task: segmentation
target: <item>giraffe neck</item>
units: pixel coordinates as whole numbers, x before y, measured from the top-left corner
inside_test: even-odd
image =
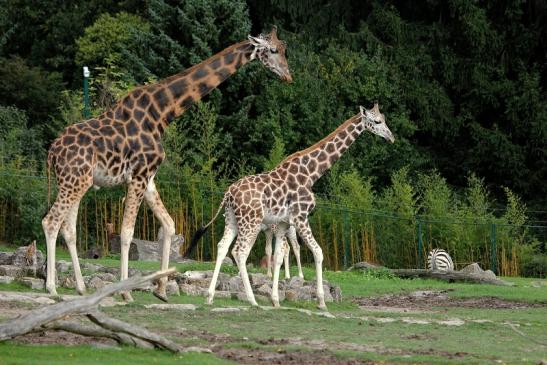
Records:
[[[143,86],[134,90],[120,102],[114,111],[116,119],[129,119],[132,110],[135,121],[141,124],[142,129],[157,132],[161,135],[172,120],[186,111],[196,102],[209,93],[241,67],[250,61],[254,46],[248,41],[243,41],[231,46],[198,64],[178,74],[169,77],[154,84]]]
[[[285,162],[296,162],[302,166],[306,167],[308,183],[311,186],[333,165],[365,129],[360,113],[346,120],[346,121],[330,134],[318,142],[304,150],[295,153],[284,160],[280,165],[283,166]]]

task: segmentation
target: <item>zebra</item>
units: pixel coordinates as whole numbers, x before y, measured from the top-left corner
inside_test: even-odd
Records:
[[[452,260],[449,254],[445,250],[441,249],[435,249],[429,252],[428,259],[428,270],[444,272],[453,271],[454,269],[454,265]]]

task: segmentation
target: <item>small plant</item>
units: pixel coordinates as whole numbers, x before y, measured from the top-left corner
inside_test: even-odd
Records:
[[[383,279],[387,279],[394,280],[398,279],[389,269],[383,268],[375,268],[373,269],[367,269],[363,271],[363,275],[366,280]]]

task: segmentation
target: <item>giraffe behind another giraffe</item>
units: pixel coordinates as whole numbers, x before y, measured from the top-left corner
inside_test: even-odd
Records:
[[[224,205],[225,209],[225,230],[222,238],[218,245],[218,251],[215,268],[208,292],[207,304],[212,304],[221,264],[233,240],[238,236],[231,253],[239,269],[249,302],[253,305],[257,305],[249,280],[246,267],[246,260],[261,228],[261,224],[277,224],[272,293],[271,299],[274,306],[279,307],[278,281],[281,263],[289,246],[284,238],[289,226],[294,226],[298,235],[312,251],[316,267],[316,285],[318,305],[319,309],[326,309],[322,277],[322,266],[323,256],[321,248],[314,238],[308,220],[308,215],[315,207],[315,200],[312,188],[315,182],[333,165],[362,132],[366,130],[378,135],[393,143],[394,137],[385,122],[385,117],[379,110],[378,104],[376,103],[370,111],[361,107],[359,113],[346,121],[333,132],[312,146],[289,156],[270,172],[244,177],[231,185],[226,192],[215,217],[195,234],[187,252],[190,252],[206,229],[217,217]]]

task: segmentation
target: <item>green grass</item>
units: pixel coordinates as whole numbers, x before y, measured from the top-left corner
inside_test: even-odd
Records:
[[[203,305],[203,297],[171,296],[170,303],[193,303],[200,307],[195,311],[158,311],[144,308],[145,304],[160,302],[148,293],[134,292],[135,302],[122,307],[104,308],[105,312],[114,317],[143,326],[162,334],[183,345],[211,346],[215,336],[225,336],[221,343],[224,348],[260,349],[266,351],[285,351],[300,350],[314,352],[318,347],[325,347],[340,357],[352,357],[367,361],[395,363],[458,364],[536,363],[546,358],[547,334],[547,286],[533,287],[531,283],[540,279],[516,278],[503,278],[515,283],[515,287],[507,287],[461,283],[455,284],[433,280],[415,279],[410,280],[371,275],[359,271],[349,272],[333,272],[325,271],[324,279],[341,287],[344,300],[340,303],[328,303],[329,309],[337,318],[333,319],[284,310],[267,311],[254,308],[235,313],[216,313]],[[227,363],[213,355],[201,354],[173,355],[164,351],[141,350],[125,347],[121,350],[99,349],[87,346],[68,347],[23,345],[8,342],[0,345],[0,359],[9,359],[8,364],[40,364],[57,363],[76,364],[113,363],[120,364]],[[536,308],[514,309],[493,309],[434,307],[427,311],[416,313],[401,313],[364,311],[351,301],[351,297],[367,297],[411,292],[416,290],[449,290],[448,295],[456,297],[479,297],[490,296],[510,300],[541,304]],[[405,316],[432,321],[457,318],[466,321],[464,325],[457,327],[438,324],[409,324],[402,321]],[[176,264],[178,271],[214,269],[212,263]],[[130,266],[143,270],[158,270],[159,262],[130,262]],[[247,306],[247,302],[216,298],[213,306]],[[315,310],[315,302],[304,301],[295,303],[282,303],[286,307]],[[116,267],[120,267],[118,258],[81,261]],[[29,290],[18,284],[0,285],[0,290]],[[306,279],[312,279],[315,275],[313,268],[304,267]],[[235,274],[238,270],[233,266],[223,266],[223,272]],[[301,338],[301,343],[284,343],[279,341],[289,338]],[[385,324],[377,320],[387,316],[399,320]],[[74,290],[61,289],[58,291],[74,294]],[[265,272],[254,267],[250,272]],[[509,326],[508,321],[515,326],[517,332]],[[476,324],[475,320],[489,321]],[[266,301],[259,304],[271,305]]]
[[[22,345],[7,343],[0,343],[0,355],[1,363],[7,365],[23,365],[72,364],[84,365],[93,364],[109,364],[124,365],[175,364],[179,365],[184,364],[233,364],[233,362],[227,361],[210,354],[193,353],[179,354],[172,354],[166,351],[154,350],[144,350],[128,347],[108,349],[98,348],[90,346],[75,346],[71,347],[57,346],[40,346]]]

